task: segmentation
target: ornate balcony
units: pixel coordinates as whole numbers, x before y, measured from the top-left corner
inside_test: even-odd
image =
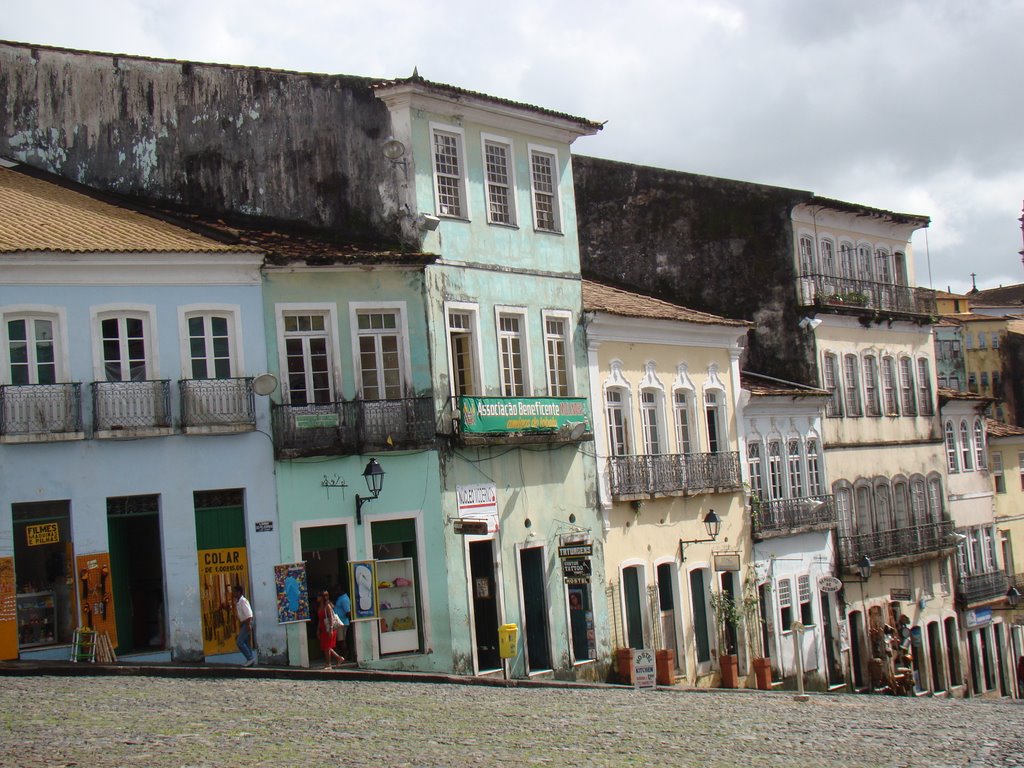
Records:
[[[436,431],[432,396],[389,400],[359,400],[301,406],[273,404],[272,419],[275,446],[278,458],[293,458],[318,455],[351,455],[369,452],[430,447],[436,442]]]
[[[953,535],[954,527],[951,520],[935,522],[884,531],[839,537],[840,558],[846,570],[855,570],[861,558],[866,555],[876,564],[882,561],[905,560],[912,562],[925,559],[940,552],[955,549],[955,543]]]
[[[148,381],[92,382],[94,427],[97,437],[134,437],[171,433],[170,380],[150,380]]]
[[[957,585],[956,592],[956,598],[958,606],[963,609],[977,604],[1005,599],[1009,586],[1009,579],[1005,573],[1000,571],[986,573],[972,574],[962,577]]]
[[[799,277],[799,300],[802,305],[858,310],[866,310],[929,316],[936,314],[935,292],[928,289],[821,274],[810,274]]]
[[[638,455],[610,457],[608,461],[608,471],[612,496],[625,498],[663,494],[694,493],[736,489],[742,485],[738,452],[721,452],[717,453]]]
[[[3,442],[30,442],[81,439],[85,436],[82,428],[81,383],[63,383],[59,384],[10,385],[0,386],[0,432]]]
[[[182,430],[187,433],[215,433],[253,431],[256,423],[252,377],[219,379],[188,379],[179,381]]]
[[[753,535],[757,538],[763,539],[812,531],[826,530],[835,526],[836,518],[834,496],[829,494],[788,499],[762,500],[756,499],[752,500],[752,523]]]

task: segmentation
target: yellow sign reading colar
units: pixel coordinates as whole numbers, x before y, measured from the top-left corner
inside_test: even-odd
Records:
[[[33,525],[27,525],[26,529],[27,545],[32,546],[59,543],[60,538],[58,522]]]

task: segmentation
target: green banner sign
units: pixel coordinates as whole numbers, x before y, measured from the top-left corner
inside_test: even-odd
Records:
[[[576,431],[580,434],[590,429],[588,402],[585,398],[507,397],[470,397],[462,396],[460,400],[462,431],[466,433],[495,433]]]

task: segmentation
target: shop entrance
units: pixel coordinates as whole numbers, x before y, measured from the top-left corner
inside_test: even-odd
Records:
[[[836,640],[834,626],[834,616],[831,599],[829,593],[820,592],[820,606],[824,636],[824,642],[826,654],[828,681],[830,686],[840,685],[844,682],[842,670],[839,663],[836,651]]]
[[[18,643],[21,650],[42,646],[70,643],[73,629],[77,624],[74,587],[76,583],[70,521],[70,505],[68,501],[55,501],[18,504],[12,504],[12,513],[18,623]]]
[[[676,629],[676,603],[675,580],[675,565],[667,563],[657,565],[657,586],[661,633],[661,648],[673,651],[674,657],[674,670],[678,670],[681,657]]]
[[[471,588],[474,612],[474,623],[476,644],[475,649],[478,672],[486,672],[501,669],[501,663],[498,646],[498,613],[493,546],[493,540],[469,542]]]
[[[625,608],[625,618],[628,647],[635,649],[644,649],[644,638],[642,616],[642,606],[640,568],[636,566],[631,566],[623,569],[622,575],[623,593]]]
[[[166,645],[163,568],[158,495],[107,498],[108,533],[117,637],[117,654],[122,655],[163,649]]]
[[[544,577],[543,547],[533,547],[520,549],[520,563],[522,583],[522,602],[525,620],[524,639],[527,666],[529,673],[552,669],[551,651],[549,641],[548,608]]]
[[[346,525],[329,525],[303,528],[300,535],[302,558],[306,565],[310,607],[310,620],[307,624],[307,646],[310,663],[324,660],[317,635],[317,595],[327,589],[333,603],[342,592],[349,590],[348,577],[349,552],[348,551]],[[336,650],[349,661],[354,660],[355,654],[354,649],[340,649],[340,643]]]

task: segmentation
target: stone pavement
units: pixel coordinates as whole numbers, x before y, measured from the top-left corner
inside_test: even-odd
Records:
[[[955,700],[812,694],[805,703],[781,692],[664,690],[639,692],[615,686],[463,684],[440,677],[376,675],[372,673],[226,668],[183,674],[181,668],[129,669],[66,665],[46,668],[0,666],[0,765],[5,766],[458,766],[632,766],[1004,766],[1024,766],[1024,703],[1010,700]]]

